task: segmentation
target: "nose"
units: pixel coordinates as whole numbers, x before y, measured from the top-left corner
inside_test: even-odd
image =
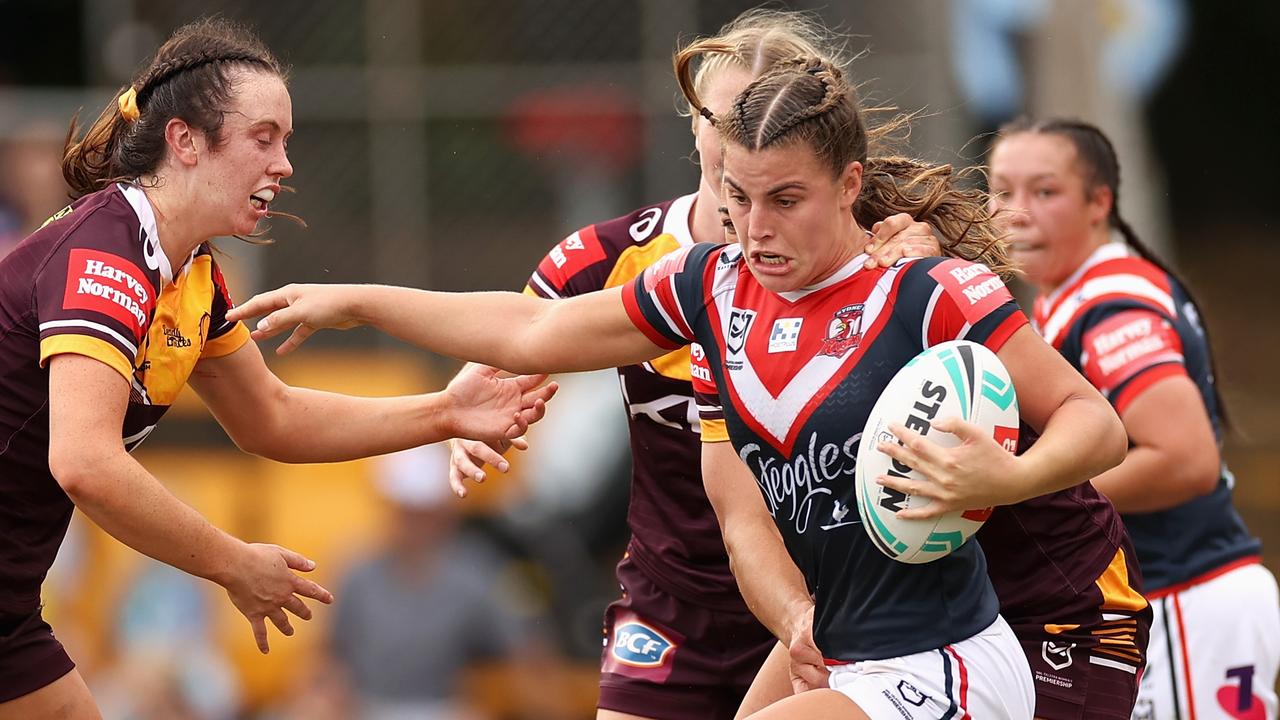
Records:
[[[771,228],[771,221],[769,217],[768,208],[763,203],[753,203],[747,215],[747,222],[746,234],[752,241],[762,241],[772,238],[774,234]]]
[[[994,209],[1002,214],[1011,226],[1024,226],[1030,224],[1030,218],[1025,193],[1020,189],[1005,192],[999,195],[993,196],[992,205]]]
[[[281,179],[290,177],[293,173],[293,168],[287,156],[287,152],[282,148],[270,167],[268,171],[270,175],[275,176]]]

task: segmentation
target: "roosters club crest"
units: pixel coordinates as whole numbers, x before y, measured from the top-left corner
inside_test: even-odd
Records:
[[[863,304],[852,304],[844,307],[836,311],[828,327],[826,338],[822,341],[818,354],[835,357],[841,357],[860,344],[862,337],[862,330]]]

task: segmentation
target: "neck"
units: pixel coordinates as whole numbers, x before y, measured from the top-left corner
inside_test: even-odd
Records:
[[[160,247],[175,274],[179,271],[196,248],[210,238],[197,231],[190,213],[181,213],[176,210],[182,207],[192,207],[191,203],[184,201],[182,188],[175,187],[174,183],[168,182],[163,178],[151,177],[144,178],[141,184],[155,214]]]
[[[830,260],[805,286],[811,286],[826,280],[846,266],[851,260],[861,253],[870,239],[869,235],[853,218],[850,213],[847,224],[843,223],[839,233],[841,237],[853,237],[852,242],[841,243],[838,252],[834,254]]]
[[[1087,241],[1082,245],[1070,266],[1070,271],[1063,277],[1053,278],[1046,282],[1040,283],[1033,283],[1041,295],[1050,295],[1057,290],[1101,247],[1111,241],[1111,229],[1108,223],[1098,228],[1091,229]]]
[[[713,189],[704,181],[700,181],[699,190],[690,211],[690,232],[694,241],[700,243],[708,242],[719,243],[726,242],[725,230],[719,215],[719,201]]]

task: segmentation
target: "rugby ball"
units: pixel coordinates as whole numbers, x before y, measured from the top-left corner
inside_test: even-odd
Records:
[[[899,442],[889,429],[891,423],[903,424],[943,447],[957,447],[961,441],[954,435],[933,429],[932,422],[949,416],[961,418],[988,431],[997,442],[1013,453],[1017,447],[1019,415],[1015,391],[1009,374],[997,356],[985,346],[961,339],[939,344],[919,354],[898,371],[882,393],[869,416],[860,440],[855,469],[856,503],[865,529],[878,549],[899,562],[914,564],[932,562],[956,550],[984,524],[992,508],[955,511],[930,520],[902,520],[895,515],[899,510],[928,506],[930,499],[911,495],[877,484],[876,478],[883,475],[923,479],[923,475],[876,449],[878,441]]]

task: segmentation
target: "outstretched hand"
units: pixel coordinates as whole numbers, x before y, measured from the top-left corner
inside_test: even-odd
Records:
[[[277,354],[284,355],[295,349],[317,330],[327,328],[348,329],[359,324],[353,311],[355,297],[359,292],[359,285],[291,284],[278,289],[259,294],[228,311],[227,320],[234,322],[264,315],[250,334],[257,342],[293,329],[292,333],[276,350]]]
[[[297,575],[293,571],[310,572],[317,564],[298,553],[276,545],[264,544],[248,544],[230,577],[223,584],[233,605],[244,615],[251,625],[257,647],[264,654],[269,652],[268,635],[265,622],[268,618],[284,636],[293,636],[294,630],[285,610],[303,620],[311,620],[312,612],[299,596],[312,598],[326,604],[333,602],[333,595],[320,585]]]
[[[554,396],[559,386],[554,382],[547,383],[547,374],[525,375],[506,378],[500,377],[501,370],[480,366],[476,371],[461,373],[452,380],[444,391],[451,409],[452,433],[454,437],[479,441],[499,455],[507,449],[508,445],[524,435],[529,426],[540,420],[545,414],[545,404]]]
[[[936,518],[948,512],[985,508],[1016,503],[1022,500],[1025,484],[1020,478],[1018,459],[978,426],[953,417],[944,417],[933,423],[932,427],[938,431],[954,434],[962,443],[955,448],[944,448],[915,431],[897,423],[891,424],[889,428],[902,444],[879,441],[876,449],[925,475],[923,479],[917,479],[884,475],[877,478],[879,484],[910,495],[928,498],[931,502],[923,507],[898,511],[896,515],[903,520]]]
[[[863,266],[869,270],[878,267],[890,267],[903,257],[927,257],[942,255],[940,243],[931,226],[927,223],[915,221],[913,217],[906,213],[898,213],[872,225],[871,229],[873,236],[864,248],[869,257]]]

